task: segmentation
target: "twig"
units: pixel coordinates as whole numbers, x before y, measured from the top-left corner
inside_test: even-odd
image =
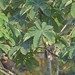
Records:
[[[70,33],[68,37],[69,38],[72,34],[75,29],[75,26]]]
[[[73,20],[74,18],[71,16],[67,23],[65,25],[60,32],[59,34],[60,36],[67,27]]]

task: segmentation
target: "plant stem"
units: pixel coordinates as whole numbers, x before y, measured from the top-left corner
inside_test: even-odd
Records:
[[[73,20],[74,18],[71,16],[67,23],[66,23],[60,32],[59,34],[60,36],[67,27]]]

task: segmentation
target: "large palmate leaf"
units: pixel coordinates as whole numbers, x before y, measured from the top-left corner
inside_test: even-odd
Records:
[[[7,23],[8,22],[8,18],[4,15],[6,14],[0,12],[0,26],[2,26],[3,22],[4,19]]]
[[[33,43],[35,47],[39,46],[42,36],[46,37],[51,43],[54,43],[55,41],[55,36],[54,38],[55,32],[51,30],[53,27],[49,25],[46,24],[46,22],[42,22],[42,24],[40,20],[37,20],[35,23],[36,26],[29,28],[29,30],[32,30],[30,32],[25,34],[24,39],[24,41],[28,39],[33,36],[34,36],[33,41]]]
[[[30,16],[31,19],[34,19],[36,17],[39,10],[39,7],[44,14],[48,16],[50,16],[50,5],[45,2],[49,0],[26,0],[26,4],[23,6],[22,10],[20,12],[21,15],[23,15],[25,13],[30,10],[29,16]],[[30,9],[31,9],[31,10]]]
[[[9,18],[9,23],[12,24],[16,24],[17,28],[22,29],[23,25],[24,24],[25,24],[27,17],[26,19],[26,14],[25,14],[21,16],[19,11],[17,14]]]

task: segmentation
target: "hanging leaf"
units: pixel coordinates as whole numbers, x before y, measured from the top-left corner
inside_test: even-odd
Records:
[[[39,66],[39,63],[35,58],[31,57],[26,60],[28,60],[34,65]]]
[[[29,71],[33,71],[33,66],[31,62],[27,60],[26,59],[25,65],[26,63],[26,66]]]

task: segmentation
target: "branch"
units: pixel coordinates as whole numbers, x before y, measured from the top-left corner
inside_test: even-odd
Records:
[[[59,34],[60,36],[67,27],[73,20],[74,18],[71,16],[67,23],[65,25],[60,32]]]
[[[0,67],[0,70],[3,74],[8,75],[14,75],[12,72],[2,67]]]
[[[75,26],[70,33],[68,37],[69,38],[72,34],[75,29]]]
[[[54,56],[56,57],[60,57],[59,56],[53,53],[53,52],[46,48],[40,47],[38,47],[48,51],[50,53]],[[39,53],[39,52],[38,51],[38,53]],[[42,51],[42,53],[43,53],[43,52]]]

